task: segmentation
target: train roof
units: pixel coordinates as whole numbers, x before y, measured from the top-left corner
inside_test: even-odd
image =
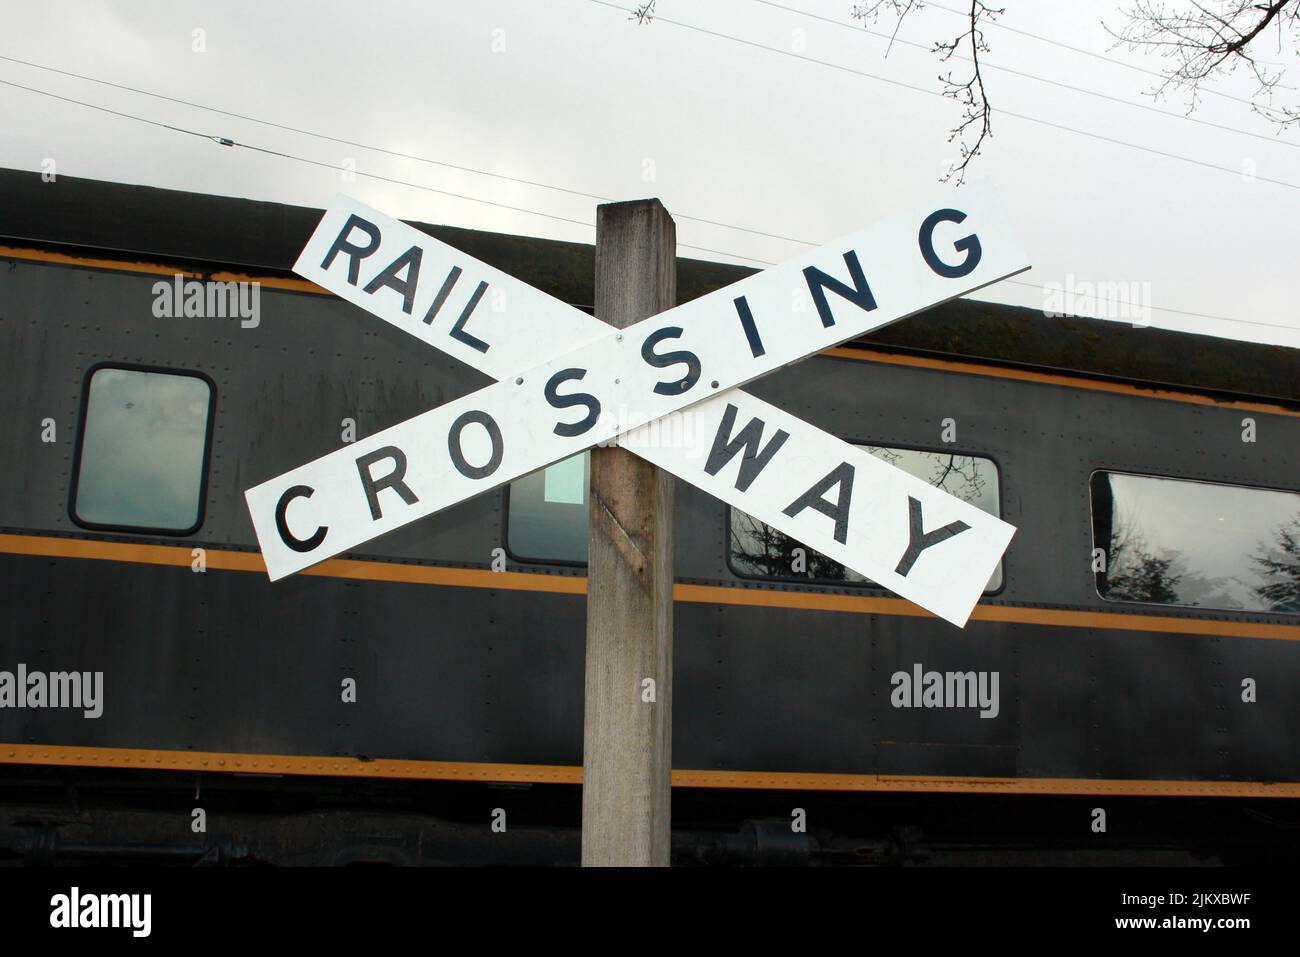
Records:
[[[1040,310],[961,298],[926,311],[855,341],[873,348],[1068,372],[1215,394],[1233,394],[1300,402],[1300,350],[1083,318],[1048,317]],[[261,201],[63,176],[47,184],[38,173],[0,168],[0,241],[205,268],[217,265],[256,274],[287,275],[321,215],[321,210]],[[571,304],[590,309],[594,279],[594,247],[590,245],[414,222],[413,226]],[[754,273],[756,269],[679,257],[677,264],[678,297],[685,302]]]

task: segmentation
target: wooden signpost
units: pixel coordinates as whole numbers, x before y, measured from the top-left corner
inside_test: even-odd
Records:
[[[675,229],[658,200],[604,205],[598,211],[595,318],[343,195],[333,202],[294,266],[297,273],[499,381],[249,489],[245,495],[270,578],[278,580],[413,521],[593,447],[584,744],[583,864],[668,864],[671,755],[673,476],[691,483],[959,626],[964,625],[1015,531],[1010,525],[741,390],[740,385],[818,352],[1029,268],[988,191],[968,189],[958,208],[942,204],[898,214],[836,242],[681,306],[675,306]]]
[[[672,707],[674,477],[652,463],[620,447],[592,449],[589,506],[589,542],[585,677],[582,824],[582,865],[669,865]],[[674,224],[659,200],[601,205],[598,210],[595,270],[595,310],[597,317],[619,329],[672,308],[676,301],[676,241]]]

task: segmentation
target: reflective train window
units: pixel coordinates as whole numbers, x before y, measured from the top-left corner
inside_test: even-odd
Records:
[[[732,508],[730,512],[730,541],[729,560],[733,571],[742,576],[797,581],[874,584],[864,577],[740,510]],[[994,515],[1000,515],[999,478],[996,466],[991,459],[958,454],[863,445],[859,447],[879,458]],[[985,590],[996,591],[1003,583],[1002,567],[999,563]]]
[[[1094,572],[1098,594],[1110,601],[1145,602],[1212,609],[1300,614],[1300,493],[1100,471],[1091,476]]]
[[[588,530],[587,496],[589,485],[589,453],[583,452],[510,483],[507,523],[507,547],[513,556],[522,560],[581,563],[587,562]]]
[[[102,366],[92,371],[85,385],[70,510],[76,523],[91,528],[188,534],[201,525],[213,397],[210,381],[197,375],[131,368]]]

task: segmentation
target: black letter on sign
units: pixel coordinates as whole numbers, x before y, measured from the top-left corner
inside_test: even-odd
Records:
[[[491,475],[500,465],[503,455],[503,442],[501,433],[495,420],[488,413],[478,410],[471,410],[458,417],[449,429],[448,442],[449,452],[453,463],[460,473],[471,479],[480,479]],[[472,423],[481,424],[487,432],[492,444],[492,452],[488,462],[482,467],[471,466],[465,459],[461,450],[461,434],[465,426]]]
[[[394,488],[407,505],[415,504],[418,500],[412,491],[402,482],[407,466],[407,460],[403,450],[394,446],[388,446],[358,458],[356,463],[368,501],[373,520],[378,520],[383,516],[378,501],[378,492],[387,488]],[[394,460],[394,468],[386,477],[377,480],[371,475],[370,468],[375,462],[387,458]]]
[[[377,226],[353,214],[349,218],[322,262],[321,268],[328,270],[339,252],[344,252],[349,256],[348,275],[348,283],[355,286],[358,280],[361,259],[370,256],[378,247],[381,240],[380,232]],[[370,240],[369,245],[364,247],[351,244],[347,238],[353,228],[358,228],[367,234]]]
[[[728,403],[722,421],[713,441],[705,466],[705,471],[710,475],[716,475],[743,448],[743,455],[735,488],[743,492],[747,489],[789,437],[788,433],[779,429],[764,449],[761,445],[765,424],[762,419],[753,418],[735,438],[730,438],[738,411],[737,407]]]
[[[850,505],[855,472],[854,467],[845,461],[838,466],[785,509],[783,513],[790,517],[795,517],[804,509],[810,507],[833,519],[835,523],[834,539],[838,542],[845,545],[847,538]],[[822,498],[823,494],[838,484],[840,488],[838,499],[834,505]]]
[[[906,576],[914,565],[923,550],[942,542],[968,529],[968,525],[961,521],[956,521],[929,533],[923,533],[922,508],[921,502],[909,495],[909,546],[895,569],[895,573],[901,576]]]
[[[851,250],[842,255],[855,286],[850,287],[846,284],[813,267],[808,267],[803,270],[805,278],[824,327],[831,327],[835,322],[826,298],[825,290],[828,289],[847,299],[866,311],[873,311],[877,306],[855,252]]]
[[[423,322],[430,325],[445,302],[462,272],[461,267],[453,266],[425,316]]]
[[[363,292],[372,293],[384,285],[403,294],[403,311],[409,315],[412,311],[422,258],[422,249],[417,246],[412,246],[365,286]],[[398,279],[398,273],[405,269],[409,271],[406,279]]]
[[[982,249],[978,238],[974,233],[955,242],[953,247],[958,251],[966,252],[966,258],[958,266],[949,266],[938,258],[933,246],[933,231],[938,222],[962,223],[966,217],[966,213],[950,208],[944,208],[931,213],[922,224],[918,237],[921,253],[928,266],[937,274],[946,278],[960,278],[972,272],[980,262]]]
[[[664,327],[650,334],[644,342],[641,351],[641,356],[646,363],[656,368],[665,368],[679,363],[687,365],[687,374],[681,379],[675,382],[655,384],[653,391],[658,394],[671,396],[685,393],[700,379],[701,365],[699,359],[694,353],[687,351],[672,352],[661,356],[654,353],[653,349],[662,339],[679,337],[684,333],[681,327]]]
[[[755,324],[753,316],[746,299],[742,296],[737,298],[733,301],[747,339],[753,357],[757,358],[765,354],[765,350]]]
[[[588,414],[581,421],[571,424],[557,423],[554,428],[555,434],[566,437],[578,436],[590,430],[596,423],[601,410],[601,404],[592,394],[578,392],[568,396],[559,396],[556,390],[558,385],[566,381],[584,379],[587,369],[569,368],[555,373],[546,384],[544,391],[545,398],[552,407],[559,409],[580,405],[586,407]]]
[[[450,332],[452,337],[468,345],[482,353],[486,353],[489,347],[487,343],[481,340],[464,330],[467,321],[487,289],[488,285],[486,281],[481,281]]]
[[[308,486],[301,485],[291,487],[284,492],[279,500],[276,508],[275,517],[277,530],[283,542],[293,550],[304,553],[309,552],[320,546],[326,536],[329,527],[320,526],[307,540],[297,539],[288,529],[286,514],[289,503],[296,498],[310,498],[315,490]]]

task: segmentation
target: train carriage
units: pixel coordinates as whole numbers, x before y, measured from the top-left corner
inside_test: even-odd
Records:
[[[320,212],[257,202],[0,170],[0,346],[5,357],[0,424],[0,860],[140,859],[269,863],[576,862],[582,737],[586,475],[581,455],[375,540],[286,581],[268,582],[242,495],[247,487],[487,384],[487,378],[294,276],[290,268]],[[753,383],[753,393],[1007,520],[1019,530],[965,630],[957,629],[700,491],[679,483],[675,518],[674,851],[675,861],[1254,860],[1296,849],[1300,710],[1300,364],[1294,351],[962,300],[931,310]],[[590,246],[416,224],[437,237],[572,304],[589,309],[594,255]],[[742,267],[678,260],[678,295],[686,301],[749,274]],[[1099,807],[1111,815],[1106,833],[1089,827]],[[503,834],[490,828],[497,808],[513,822]],[[194,807],[206,809],[207,830],[190,827]],[[808,831],[791,831],[794,808],[808,817]]]

